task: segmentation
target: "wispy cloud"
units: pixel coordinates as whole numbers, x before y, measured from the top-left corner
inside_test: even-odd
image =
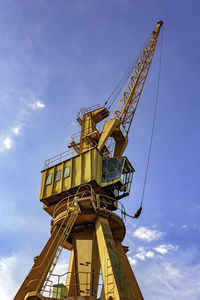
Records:
[[[161,254],[166,254],[171,250],[177,250],[178,247],[176,246],[171,245],[173,244],[164,244],[160,245],[154,248],[154,250]]]
[[[45,108],[45,104],[41,101],[37,100],[39,101],[35,101],[34,103],[30,103],[29,106],[34,110],[41,109]]]
[[[150,258],[154,258],[155,255],[153,251],[147,251],[146,253],[146,257]]]
[[[14,296],[13,291],[16,290],[16,284],[13,272],[16,266],[16,256],[14,255],[9,257],[4,257],[0,258],[0,285],[1,295],[1,299],[5,300],[9,300],[11,299],[11,295]]]
[[[11,138],[7,137],[6,137],[3,142],[3,143],[5,147],[5,149],[9,150],[10,149],[12,145],[12,141]]]
[[[135,266],[137,263],[137,259],[133,258],[135,257],[128,256],[129,261],[132,266]]]
[[[15,135],[19,135],[20,134],[20,130],[22,126],[21,125],[17,125],[17,126],[11,129],[12,133]]]
[[[21,97],[19,98],[18,103],[19,105],[13,108],[14,107],[9,107],[9,109],[14,109],[13,113],[16,117],[12,119],[12,124],[14,124],[14,126],[10,125],[8,121],[5,123],[4,127],[6,128],[0,137],[1,142],[0,143],[0,152],[7,150],[9,150],[13,147],[15,143],[14,142],[17,136],[19,136],[22,132],[22,128],[23,128],[28,125],[28,123],[34,111],[41,110],[45,108],[45,104],[40,100],[36,100],[34,94],[30,92],[29,98],[30,98],[29,100],[24,99],[26,98]],[[30,104],[30,99],[31,99],[32,102]],[[9,98],[7,100],[9,103]]]
[[[29,258],[26,253],[22,252],[24,253],[13,254],[7,257],[0,257],[0,283],[1,299],[4,300],[8,300],[13,299],[19,287],[20,283],[20,281],[24,275],[27,265],[30,265],[32,259]],[[18,275],[16,277],[16,271]]]
[[[199,299],[200,289],[199,281],[200,277],[199,251],[195,248],[191,248],[185,251],[180,247],[174,246],[170,244],[168,247],[155,247],[158,249],[167,249],[167,252],[162,252],[163,255],[159,255],[160,253],[153,249],[148,251],[143,247],[138,247],[136,255],[128,257],[129,261],[133,268],[145,299],[154,300],[168,300],[166,299],[174,300],[181,299],[185,300],[190,299],[196,300]],[[149,255],[152,259],[146,259]],[[151,273],[151,277],[147,275]]]
[[[145,247],[139,247],[136,252],[136,254],[132,256],[128,255],[128,260],[129,258],[130,263],[132,266],[136,265],[138,261],[145,261],[147,259],[153,259],[155,256],[155,254],[152,248],[150,251],[149,249],[145,249]]]
[[[145,227],[141,227],[137,228],[133,233],[132,236],[135,237],[140,238],[138,239],[144,240],[150,242],[154,240],[157,240],[161,238],[164,234],[163,232],[160,232],[155,229],[149,229]]]
[[[183,224],[182,227],[183,229],[187,229],[189,227],[185,224]]]

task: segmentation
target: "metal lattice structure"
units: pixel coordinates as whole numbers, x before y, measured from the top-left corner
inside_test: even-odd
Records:
[[[138,103],[145,83],[145,82],[152,60],[157,42],[160,29],[163,23],[159,21],[155,29],[152,33],[144,49],[137,62],[134,70],[122,95],[112,116],[111,119],[119,119],[121,124],[122,124],[128,134]]]

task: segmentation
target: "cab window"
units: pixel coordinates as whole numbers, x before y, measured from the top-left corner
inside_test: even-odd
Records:
[[[70,177],[70,167],[69,166],[65,168],[64,171],[64,178]]]
[[[55,182],[59,181],[61,178],[61,170],[57,170],[59,171],[56,171],[55,176]]]
[[[112,159],[107,159],[103,160],[102,173],[102,182],[106,182],[115,180],[116,179],[120,178],[122,170],[122,169],[124,162],[124,158],[118,158],[120,159],[114,158],[110,158]]]
[[[45,185],[50,185],[52,181],[52,174],[47,174],[46,179]]]

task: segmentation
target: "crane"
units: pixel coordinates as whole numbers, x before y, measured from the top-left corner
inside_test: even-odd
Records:
[[[105,122],[103,129],[100,135],[95,125],[108,116],[109,112],[104,107],[93,110],[94,107],[90,108],[94,111],[86,109],[81,111],[77,119],[82,128],[81,131],[81,135],[79,144],[72,142],[71,144],[78,153],[81,153],[97,145],[97,149],[101,152],[109,137],[113,137],[116,143],[114,152],[114,156],[121,156],[126,148],[128,141],[128,135],[137,106],[143,89],[148,72],[150,68],[160,29],[163,23],[164,22],[160,21],[152,33],[148,41],[137,62],[132,74],[122,95],[114,111],[110,120]],[[81,120],[81,112],[83,116]]]
[[[67,151],[51,158],[46,161],[42,174],[40,200],[43,204],[43,209],[52,217],[51,226],[51,235],[41,253],[34,260],[33,266],[15,296],[13,300],[28,300],[63,299],[68,298],[72,300],[80,296],[84,299],[96,300],[98,296],[102,300],[112,300],[129,299],[142,300],[143,297],[126,255],[128,247],[122,245],[126,230],[123,219],[115,212],[118,208],[118,200],[129,195],[134,171],[135,171],[129,160],[123,154],[128,143],[128,135],[152,60],[161,27],[163,22],[159,20],[138,60],[127,84],[110,119],[105,121],[102,131],[96,125],[109,116],[109,109],[104,106],[97,105],[87,109],[82,109],[78,115],[77,120],[81,128],[80,135],[74,135]],[[58,283],[56,284],[51,279],[54,269],[63,248],[71,251],[71,256],[65,283],[61,282],[61,275],[57,275]],[[114,141],[114,151],[109,150],[108,141],[111,137]],[[72,149],[77,155],[72,156]],[[102,277],[102,284],[99,278]]]

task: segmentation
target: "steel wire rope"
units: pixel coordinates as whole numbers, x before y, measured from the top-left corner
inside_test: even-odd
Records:
[[[124,86],[128,80],[134,69],[137,62],[137,61],[142,53],[149,38],[144,42],[144,44],[143,45],[138,52],[132,61],[127,70],[117,84],[110,96],[109,96],[104,104],[104,106],[108,105],[108,109],[110,109],[113,104]]]
[[[148,173],[150,160],[152,147],[153,140],[155,128],[156,117],[157,115],[158,99],[160,83],[161,67],[162,60],[163,42],[163,29],[161,32],[161,39],[160,56],[159,61],[158,76],[158,80],[156,94],[155,106],[154,110],[153,121],[151,135],[149,149],[148,153],[147,164],[145,174],[144,184],[142,193],[141,206],[141,208],[144,200],[144,196],[146,185]]]
[[[137,218],[140,216],[142,209],[144,198],[145,191],[146,187],[147,180],[149,167],[151,155],[152,146],[154,134],[156,118],[157,114],[158,99],[160,83],[161,67],[162,60],[163,44],[163,29],[161,32],[161,41],[160,54],[158,72],[158,79],[156,93],[155,105],[153,118],[151,134],[149,148],[147,160],[147,163],[145,172],[144,183],[143,187],[141,200],[140,207],[136,212],[134,216],[130,215],[125,212],[124,214],[129,217],[132,218]]]

